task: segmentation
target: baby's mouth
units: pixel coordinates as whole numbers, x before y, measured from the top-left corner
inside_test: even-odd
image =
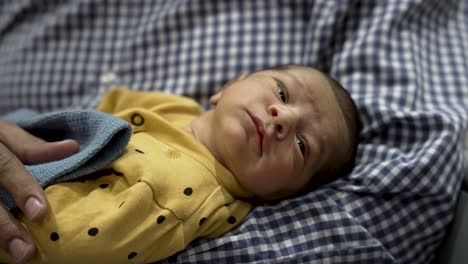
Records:
[[[250,116],[254,124],[255,129],[256,129],[259,148],[260,156],[262,156],[263,151],[263,147],[264,131],[263,122],[257,117],[249,113]]]

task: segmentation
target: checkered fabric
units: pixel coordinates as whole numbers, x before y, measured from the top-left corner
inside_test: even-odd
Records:
[[[216,89],[240,72],[289,63],[313,65],[331,74],[349,90],[357,103],[364,123],[356,167],[350,175],[307,195],[274,205],[258,207],[234,230],[220,238],[197,240],[184,251],[163,262],[176,263],[428,263],[444,235],[444,231],[453,216],[452,212],[461,183],[463,158],[461,139],[468,121],[468,5],[466,0],[408,0],[368,1],[294,0],[290,1],[148,0],[6,0],[0,2],[0,113],[23,107],[46,111],[68,107],[93,108],[103,93],[116,84],[140,90],[159,90],[191,96],[205,104]]]

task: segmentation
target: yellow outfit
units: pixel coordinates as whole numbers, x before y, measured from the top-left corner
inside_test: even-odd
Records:
[[[32,263],[148,263],[166,258],[181,250],[198,237],[209,237],[218,236],[233,228],[251,210],[251,205],[242,199],[250,198],[251,194],[242,188],[233,175],[217,161],[205,147],[189,134],[180,129],[202,113],[201,107],[191,99],[162,93],[133,92],[123,89],[116,89],[105,95],[97,110],[117,115],[131,123],[133,128],[133,134],[123,155],[105,169],[97,173],[98,177],[91,177],[81,181],[57,184],[46,188],[45,192],[50,205],[49,219],[39,224],[30,222],[22,214],[18,217],[35,238],[38,251]],[[8,257],[0,249],[0,262],[9,261]]]

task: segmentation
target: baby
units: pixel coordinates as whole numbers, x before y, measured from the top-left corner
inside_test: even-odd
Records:
[[[277,201],[302,194],[348,173],[352,168],[357,147],[360,123],[356,107],[348,93],[332,78],[315,69],[299,65],[287,65],[238,76],[209,100],[214,107],[206,112],[194,101],[188,98],[161,93],[133,92],[122,88],[113,90],[104,96],[97,109],[125,119],[132,124],[133,134],[127,147],[121,157],[96,174],[79,181],[56,184],[46,188],[45,192],[50,206],[49,218],[42,223],[31,222],[21,214],[17,216],[33,236],[37,245],[37,252],[32,263],[148,263],[166,258],[180,251],[196,238],[220,236],[239,224],[257,202]],[[4,252],[0,251],[0,262],[11,261]]]

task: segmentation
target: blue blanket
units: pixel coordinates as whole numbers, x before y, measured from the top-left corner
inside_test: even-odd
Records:
[[[74,139],[79,143],[80,151],[73,155],[58,161],[26,166],[27,170],[31,173],[44,188],[54,183],[67,181],[88,175],[93,172],[107,165],[118,157],[124,150],[129,140],[132,133],[130,124],[119,118],[101,112],[93,111],[71,111],[55,112],[44,114],[38,114],[34,112],[26,110],[21,110],[1,118],[15,123],[32,134],[49,141],[56,141],[66,139]],[[16,206],[11,196],[4,190],[0,186],[0,200],[10,209]]]

